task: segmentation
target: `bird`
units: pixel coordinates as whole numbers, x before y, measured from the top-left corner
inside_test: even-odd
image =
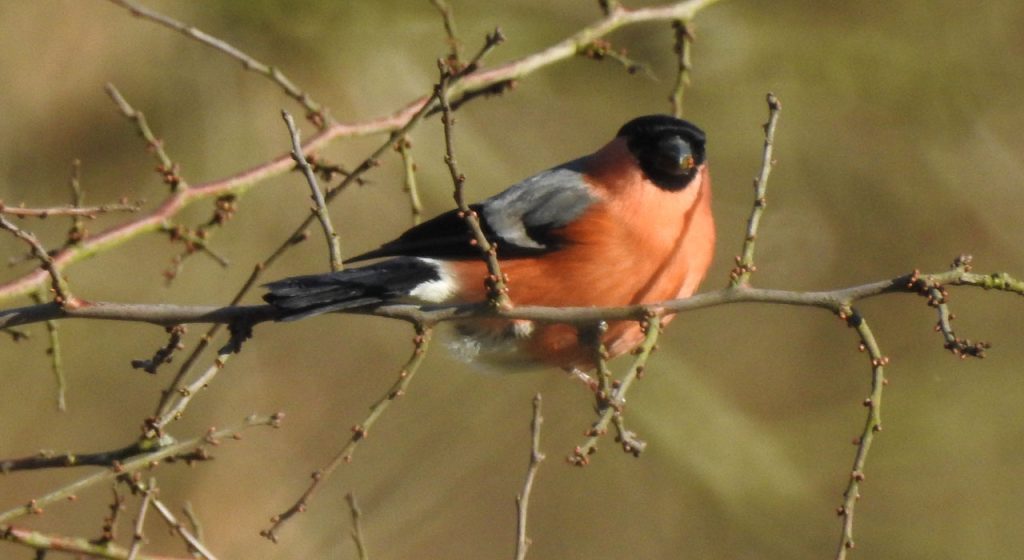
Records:
[[[660,113],[634,118],[619,128],[614,138],[595,152],[536,174],[469,208],[478,215],[482,231],[494,245],[512,305],[558,307],[612,307],[653,303],[692,296],[712,263],[716,231],[711,210],[711,185],[705,151],[706,134],[693,123]],[[397,303],[462,304],[488,301],[485,280],[490,273],[463,215],[454,209],[413,227],[378,248],[347,259],[344,263],[378,262],[328,273],[287,278],[267,284],[264,300],[278,310],[278,320],[289,321],[325,313]],[[596,366],[596,336],[600,336],[609,359],[630,351],[643,341],[643,329],[637,321],[609,321],[600,335],[582,326],[498,318],[478,318],[457,321],[449,348],[462,360],[505,369],[552,366],[571,372],[590,371]],[[673,315],[664,315],[660,320],[666,324]]]

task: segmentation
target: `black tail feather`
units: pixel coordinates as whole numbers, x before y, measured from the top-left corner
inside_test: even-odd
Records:
[[[263,297],[265,301],[284,312],[279,320],[290,321],[330,312],[378,305],[407,296],[411,291],[424,282],[440,279],[436,263],[418,258],[400,257],[367,266],[324,274],[292,277],[266,284],[268,291]]]

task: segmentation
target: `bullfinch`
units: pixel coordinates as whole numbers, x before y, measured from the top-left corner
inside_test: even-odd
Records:
[[[512,304],[557,307],[608,307],[659,302],[691,295],[704,277],[712,259],[715,236],[703,130],[688,122],[661,114],[635,118],[621,127],[613,140],[591,154],[538,173],[471,207],[478,213],[484,235],[496,246],[501,270],[507,277]],[[489,273],[464,219],[454,209],[416,226],[381,247],[348,259],[346,263],[383,259],[369,265],[323,274],[293,277],[270,283],[264,299],[280,310],[282,320],[292,320],[335,311],[393,303],[450,304],[486,301],[485,279]],[[460,358],[500,366],[552,365],[570,371],[587,371],[595,366],[594,336],[573,325],[487,318],[462,321],[455,325],[455,337],[450,346]],[[644,337],[636,321],[612,321],[602,336],[610,357],[632,350]]]

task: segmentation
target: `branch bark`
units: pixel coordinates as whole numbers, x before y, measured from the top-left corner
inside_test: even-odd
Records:
[[[484,304],[429,306],[398,304],[347,311],[347,313],[379,316],[426,324],[469,318],[494,317],[574,324],[586,324],[601,320],[616,320],[641,319],[649,310],[661,315],[736,303],[752,303],[775,304],[822,308],[838,313],[843,307],[864,299],[892,293],[919,293],[918,282],[951,286],[969,286],[1004,291],[1024,296],[1024,282],[1004,273],[980,274],[954,268],[943,273],[923,274],[915,272],[880,281],[828,291],[807,292],[746,287],[728,288],[699,294],[686,298],[657,303],[613,308],[569,307],[560,308],[524,306],[503,310]],[[0,328],[8,328],[51,320],[76,319],[97,319],[148,323],[163,326],[198,323],[222,323],[243,322],[254,324],[277,319],[279,312],[270,305],[236,306],[192,306],[161,304],[140,304],[82,301],[79,307],[70,309],[51,303],[0,310]]]

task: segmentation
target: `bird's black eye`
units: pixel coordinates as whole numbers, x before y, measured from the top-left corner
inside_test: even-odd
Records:
[[[665,190],[674,191],[683,189],[692,181],[705,158],[704,149],[705,137],[703,131],[686,121],[663,115],[652,115],[634,119],[621,128],[618,136],[626,138],[630,150],[645,175],[656,185]]]
[[[684,175],[692,171],[697,165],[691,149],[688,143],[678,136],[669,136],[658,141],[653,160],[654,165],[661,171],[670,175]]]

